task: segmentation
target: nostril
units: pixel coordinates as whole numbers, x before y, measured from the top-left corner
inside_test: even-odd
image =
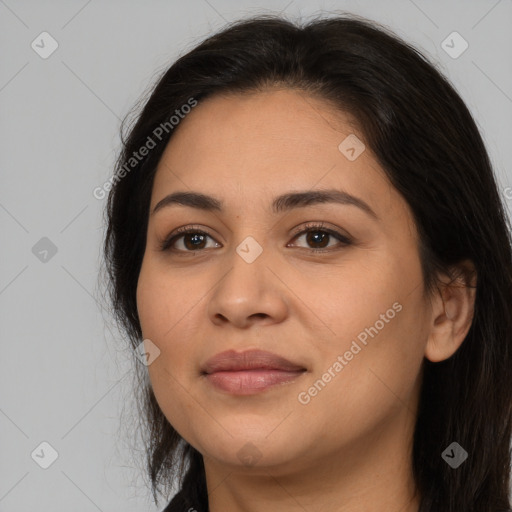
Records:
[[[259,313],[251,315],[251,319],[253,317],[259,318],[263,318],[263,319],[267,317],[269,315],[262,313]]]

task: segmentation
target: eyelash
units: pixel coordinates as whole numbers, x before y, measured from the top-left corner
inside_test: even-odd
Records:
[[[185,234],[189,233],[205,235],[211,238],[213,238],[206,232],[193,226],[187,226],[185,227],[179,228],[163,241],[160,245],[159,249],[164,252],[171,251],[181,253],[190,253],[201,252],[201,248],[195,251],[186,250],[186,251],[174,249],[171,247],[175,241],[182,237]],[[328,228],[325,228],[323,223],[309,223],[301,227],[301,231],[296,232],[293,236],[293,239],[310,232],[320,232],[325,233],[337,239],[342,243],[342,248],[351,244],[351,240],[347,237],[336,231]],[[329,249],[306,249],[314,253],[323,253],[333,251],[333,247]]]

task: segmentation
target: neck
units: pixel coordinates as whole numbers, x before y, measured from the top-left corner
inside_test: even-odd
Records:
[[[228,466],[210,458],[205,458],[205,468],[209,497],[209,512],[261,512],[278,508],[281,512],[327,510],[342,512],[419,512],[419,496],[415,495],[416,489],[412,473],[412,443],[414,422],[411,413],[404,406],[402,415],[396,416],[374,433],[326,455],[314,465],[309,461],[302,464],[296,460],[279,466],[243,468]]]

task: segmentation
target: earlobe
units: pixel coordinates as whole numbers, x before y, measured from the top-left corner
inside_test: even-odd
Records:
[[[432,362],[438,362],[450,358],[461,346],[469,331],[473,320],[476,294],[476,272],[472,263],[466,260],[454,269],[458,277],[449,279],[448,282],[442,281],[438,292],[432,301],[432,320],[425,352],[425,357]]]

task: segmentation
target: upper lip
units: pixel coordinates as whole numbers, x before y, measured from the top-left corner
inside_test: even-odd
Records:
[[[234,350],[229,350],[218,354],[207,360],[202,367],[203,373],[209,374],[220,371],[237,371],[261,369],[292,371],[307,370],[303,366],[293,363],[285,358],[269,352],[260,350],[249,350],[242,352],[237,352]]]

